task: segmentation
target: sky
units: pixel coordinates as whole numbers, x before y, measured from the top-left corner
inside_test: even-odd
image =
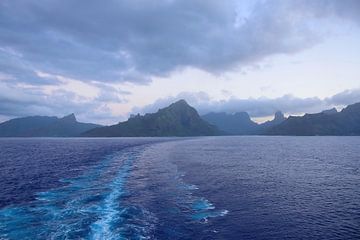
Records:
[[[215,0],[105,0],[0,0],[0,122],[17,117],[37,115],[60,116],[75,113],[79,121],[112,124],[126,120],[130,114],[153,112],[179,99],[184,99],[202,114],[210,112],[233,112],[247,111],[254,120],[261,121],[269,118],[279,109],[287,115],[298,115],[317,112],[334,107],[340,109],[349,104],[360,102],[360,0],[253,0],[249,1]]]

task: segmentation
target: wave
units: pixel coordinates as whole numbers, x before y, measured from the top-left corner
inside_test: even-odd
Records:
[[[98,165],[93,169],[81,176],[74,178],[61,180],[67,184],[66,186],[48,191],[38,193],[35,201],[23,206],[18,206],[8,207],[0,210],[0,239],[51,239],[64,238],[68,239],[81,238],[97,239],[101,238],[110,239],[122,239],[118,232],[113,231],[113,227],[129,209],[121,207],[121,196],[125,193],[124,186],[135,159],[139,157],[144,148],[138,147],[109,155]]]
[[[210,218],[226,216],[227,210],[217,210],[214,204],[207,199],[198,195],[199,187],[193,184],[189,184],[184,181],[185,173],[179,173],[176,166],[171,164],[169,160],[160,161],[158,165],[154,162],[156,158],[150,158],[151,152],[147,146],[143,145],[125,149],[107,156],[94,167],[78,177],[61,180],[66,186],[38,193],[35,201],[25,205],[7,207],[0,210],[0,239],[136,239],[155,239],[159,228],[169,236],[181,236],[186,229],[183,219],[191,224],[207,223]],[[152,183],[153,176],[158,180],[158,195],[152,195],[154,192],[152,188],[146,188],[145,192],[140,188]],[[143,165],[139,168],[139,163],[151,163],[151,166]],[[163,223],[165,219],[178,219],[178,220]],[[130,185],[135,178],[139,185]],[[156,205],[160,201],[167,204]],[[155,205],[147,204],[153,200]],[[170,190],[168,195],[164,189]],[[162,151],[155,151],[161,155]]]
[[[178,187],[187,191],[187,192],[183,193],[181,198],[178,201],[180,207],[186,209],[186,212],[191,212],[188,216],[191,220],[203,223],[207,223],[209,218],[222,217],[228,214],[229,210],[216,210],[215,205],[205,198],[197,196],[198,195],[193,193],[199,189],[199,187],[193,184],[189,184],[184,182],[185,173],[178,173],[176,178],[179,182]]]

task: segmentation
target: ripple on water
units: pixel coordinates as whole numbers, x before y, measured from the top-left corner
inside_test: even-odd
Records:
[[[122,208],[121,204],[121,197],[124,193],[124,185],[133,163],[137,157],[141,154],[141,147],[136,150],[130,151],[122,151],[107,157],[97,166],[92,170],[81,176],[75,178],[62,180],[68,184],[63,187],[45,192],[38,193],[35,201],[23,206],[6,207],[0,210],[0,238],[11,239],[34,239],[67,238],[71,239],[88,237],[94,239],[99,239],[103,238],[110,239],[119,238],[119,232],[114,231],[116,227],[116,223],[123,222],[130,211],[126,208]],[[145,232],[135,225],[125,224],[122,228],[120,232],[131,232],[134,234]]]
[[[61,187],[44,192],[36,193],[36,200],[26,205],[9,207],[0,210],[0,239],[80,239],[152,239],[156,238],[155,231],[158,226],[159,220],[155,213],[151,212],[142,205],[133,203],[125,204],[123,198],[129,197],[132,193],[127,192],[126,186],[129,175],[133,172],[134,162],[141,158],[145,147],[130,148],[107,156],[96,166],[80,176],[61,180],[65,185]],[[170,209],[166,214],[175,216],[180,214],[195,223],[206,223],[210,218],[226,216],[227,210],[216,210],[215,205],[205,198],[197,196],[198,186],[184,182],[185,173],[172,172],[170,179],[177,188],[168,200],[175,202],[175,207]],[[180,237],[182,233],[181,226],[173,228],[169,236]],[[137,181],[149,181],[145,177]]]
[[[228,210],[217,210],[213,203],[212,203],[207,199],[203,197],[199,197],[195,194],[193,194],[194,191],[199,190],[199,187],[193,184],[188,184],[184,182],[183,177],[185,177],[185,173],[179,174],[178,180],[179,182],[179,187],[188,191],[183,194],[180,199],[180,205],[185,203],[187,206],[185,207],[190,209],[190,213],[189,218],[195,221],[202,223],[207,223],[209,218],[222,217],[228,214]]]

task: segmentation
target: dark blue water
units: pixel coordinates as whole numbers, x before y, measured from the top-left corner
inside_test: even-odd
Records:
[[[360,137],[211,137],[186,139],[139,138],[119,139],[0,139],[0,239],[360,239]]]

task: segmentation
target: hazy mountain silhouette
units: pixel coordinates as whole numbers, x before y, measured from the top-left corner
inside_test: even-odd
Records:
[[[138,115],[130,117],[126,122],[121,122],[115,125],[93,129],[81,135],[83,136],[94,137],[123,137],[168,136],[204,136],[217,135],[221,133],[217,128],[202,119],[194,108],[188,105],[185,100],[180,100],[165,108],[159,110],[155,113],[147,114],[143,116]]]
[[[222,113],[210,113],[200,117],[195,109],[187,104],[185,100],[180,100],[165,108],[159,110],[155,113],[140,115],[135,115],[131,117],[125,122],[121,122],[115,125],[103,127],[96,124],[78,122],[74,114],[71,114],[62,118],[42,116],[36,116],[13,119],[0,124],[0,137],[72,137],[77,136],[100,137],[124,137],[157,136],[203,136],[226,135],[360,135],[360,103],[356,103],[348,106],[339,112],[335,108],[327,110],[314,114],[307,114],[298,117],[290,116],[287,120],[280,111],[276,112],[273,120],[260,124],[254,123],[246,112],[241,112],[233,114]]]
[[[62,118],[42,116],[34,116],[14,119],[4,122],[0,124],[0,137],[69,137],[78,136],[82,133],[89,130],[101,126],[96,124],[78,122],[74,114],[71,114]]]
[[[218,113],[212,112],[202,116],[203,119],[212,124],[216,126],[227,134],[232,135],[242,135],[253,134],[257,133],[259,127],[257,123],[253,122],[247,112],[238,112],[234,114],[230,114],[223,112]]]
[[[278,125],[285,121],[286,119],[284,115],[281,111],[277,111],[276,113],[275,111],[274,119],[269,121],[267,121],[261,124],[259,124],[259,128],[258,133],[262,133],[270,128]]]
[[[269,129],[265,134],[272,135],[360,135],[360,103],[355,103],[344,108],[341,112],[337,112],[336,109],[327,110],[320,113],[314,114],[306,114],[300,117],[295,117],[291,116],[286,120],[282,123]]]
[[[275,114],[274,119],[270,121],[266,121],[265,123],[259,124],[251,120],[249,114],[245,112],[238,112],[234,114],[229,114],[224,112],[216,113],[212,112],[202,116],[203,119],[216,126],[223,131],[228,135],[252,135],[261,134],[271,127],[275,126],[281,123],[286,119],[281,111],[277,111]]]
[[[337,109],[335,108],[331,108],[333,109],[324,110],[320,113],[323,113],[329,115],[335,114],[338,113]]]

